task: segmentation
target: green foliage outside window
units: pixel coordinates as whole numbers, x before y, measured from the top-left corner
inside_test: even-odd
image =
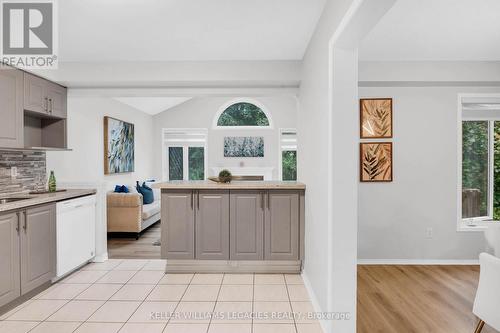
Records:
[[[169,147],[169,180],[183,180],[183,148],[181,147]]]
[[[493,202],[494,200],[493,207],[493,219],[498,221],[500,218],[500,122],[495,121],[494,124],[494,171],[494,195]]]
[[[189,180],[205,180],[204,169],[204,147],[188,147],[189,171]]]
[[[236,103],[228,107],[221,115],[218,120],[217,126],[269,126],[269,121],[266,115],[260,108],[253,104],[244,102]]]
[[[282,179],[285,181],[293,181],[297,180],[297,152],[295,151],[282,151]]]
[[[488,198],[488,175],[489,171],[488,150],[489,139],[488,128],[488,121],[464,121],[462,127],[462,188],[467,189],[480,190],[480,197],[479,216],[487,216]],[[500,122],[494,122],[494,145],[493,168],[494,179],[493,180],[493,220],[500,220]]]

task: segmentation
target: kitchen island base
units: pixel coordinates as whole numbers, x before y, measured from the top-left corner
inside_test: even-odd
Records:
[[[301,273],[302,260],[279,261],[277,260],[269,261],[257,261],[243,260],[239,261],[215,260],[167,260],[166,273],[265,273],[269,274],[274,273],[296,274]]]
[[[304,237],[305,223],[304,218],[305,184],[293,182],[233,182],[229,184],[217,184],[209,182],[186,181],[174,182],[156,184],[162,191],[161,257],[167,260],[166,271],[182,273],[301,273],[304,256]]]

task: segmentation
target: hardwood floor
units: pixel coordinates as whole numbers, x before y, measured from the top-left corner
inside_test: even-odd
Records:
[[[135,258],[148,259],[160,259],[161,255],[160,250],[161,246],[153,246],[154,242],[159,240],[161,236],[160,227],[161,224],[158,222],[144,231],[139,240],[135,240],[135,236],[126,237],[120,237],[108,238],[108,255],[110,259],[131,259]]]
[[[405,333],[413,332],[424,333],[436,332],[443,333],[473,333],[478,320],[472,313],[472,308],[479,277],[479,266],[406,266],[358,265],[357,333],[364,333],[384,332]],[[495,333],[495,329],[485,326],[482,333]]]

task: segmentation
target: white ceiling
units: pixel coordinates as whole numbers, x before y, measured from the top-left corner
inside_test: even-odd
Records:
[[[182,103],[192,98],[189,97],[129,97],[118,97],[114,99],[122,103],[134,108],[147,114],[154,115],[169,109]]]
[[[181,61],[242,60],[301,60],[323,8],[325,0],[142,0],[65,0],[59,2],[59,31],[60,61]]]
[[[360,60],[402,61],[500,61],[500,0],[398,0],[394,6],[362,43],[360,50]]]

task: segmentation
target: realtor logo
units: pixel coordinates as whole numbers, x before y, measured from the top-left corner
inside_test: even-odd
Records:
[[[55,3],[51,0],[32,2],[13,0],[0,0],[1,5],[2,29],[2,62],[18,67],[31,68],[56,68],[57,57],[55,53],[56,47],[55,30],[56,26]]]

